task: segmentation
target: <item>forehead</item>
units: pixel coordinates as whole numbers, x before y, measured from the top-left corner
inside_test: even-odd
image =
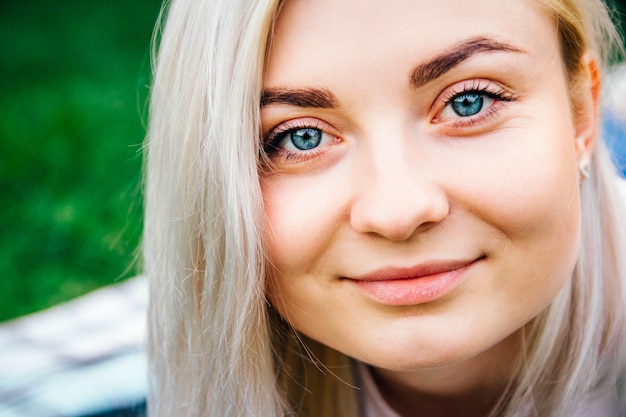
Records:
[[[265,83],[274,84],[273,74],[279,73],[282,79],[301,76],[310,82],[314,81],[320,70],[338,68],[349,62],[357,63],[353,58],[358,55],[366,59],[357,64],[367,72],[368,63],[391,62],[400,55],[416,62],[437,55],[444,49],[470,38],[486,37],[525,47],[532,54],[547,57],[558,47],[555,24],[549,12],[535,0],[436,0],[285,0],[278,16],[268,59]]]

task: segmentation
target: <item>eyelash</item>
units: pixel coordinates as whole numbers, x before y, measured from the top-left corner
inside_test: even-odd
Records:
[[[270,157],[280,156],[283,162],[295,163],[302,162],[313,159],[323,152],[322,147],[317,147],[313,149],[306,151],[293,152],[280,147],[280,143],[284,140],[286,136],[295,131],[301,129],[315,129],[321,131],[323,135],[329,135],[334,136],[323,127],[319,121],[306,120],[292,120],[284,122],[274,129],[269,131],[265,136],[263,140],[264,145],[263,150],[264,154]]]
[[[518,99],[515,95],[500,86],[496,87],[482,80],[470,80],[449,89],[435,101],[441,104],[435,106],[438,110],[432,122],[438,124],[449,123],[445,120],[441,120],[441,114],[455,99],[464,95],[479,95],[495,101],[486,109],[481,109],[478,114],[465,117],[458,116],[451,121],[448,127],[455,129],[465,129],[473,127],[496,116],[504,103],[512,102]],[[263,142],[263,154],[271,159],[279,156],[282,163],[294,163],[305,162],[315,158],[324,152],[324,146],[317,147],[310,150],[294,152],[280,147],[280,143],[291,133],[300,129],[315,129],[321,131],[323,135],[336,136],[319,121],[312,119],[297,119],[284,122],[264,135]]]
[[[453,88],[444,93],[437,101],[443,105],[435,107],[438,109],[436,116],[432,120],[433,123],[443,123],[446,121],[441,119],[441,113],[457,98],[466,95],[476,94],[494,100],[494,102],[488,109],[483,109],[476,115],[465,117],[459,116],[453,120],[450,127],[458,129],[461,128],[470,128],[478,124],[496,116],[504,103],[516,101],[518,97],[500,86],[495,88],[484,81],[480,80],[471,80]]]

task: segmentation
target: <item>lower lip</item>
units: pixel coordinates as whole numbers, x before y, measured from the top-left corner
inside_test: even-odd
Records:
[[[379,303],[391,306],[403,306],[423,304],[435,301],[443,297],[456,288],[465,274],[475,262],[454,270],[436,274],[407,279],[371,281],[352,280],[369,298]]]

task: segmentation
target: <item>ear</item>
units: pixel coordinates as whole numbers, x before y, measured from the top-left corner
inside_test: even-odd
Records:
[[[575,144],[576,148],[578,163],[582,164],[591,160],[600,127],[600,104],[601,74],[598,63],[595,57],[591,52],[587,52],[583,57],[581,64],[579,73],[573,81],[571,90],[573,110],[574,123],[576,130],[576,140]]]

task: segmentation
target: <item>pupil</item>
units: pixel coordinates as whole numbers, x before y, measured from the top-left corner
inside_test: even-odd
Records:
[[[484,100],[482,95],[476,94],[466,94],[455,98],[452,102],[452,108],[454,112],[458,115],[462,117],[466,117],[474,115],[478,113],[482,110]]]
[[[322,134],[321,130],[313,128],[305,128],[301,129],[297,129],[291,133],[291,140],[295,147],[301,150],[308,150],[312,149],[316,147],[320,144],[322,138]]]

